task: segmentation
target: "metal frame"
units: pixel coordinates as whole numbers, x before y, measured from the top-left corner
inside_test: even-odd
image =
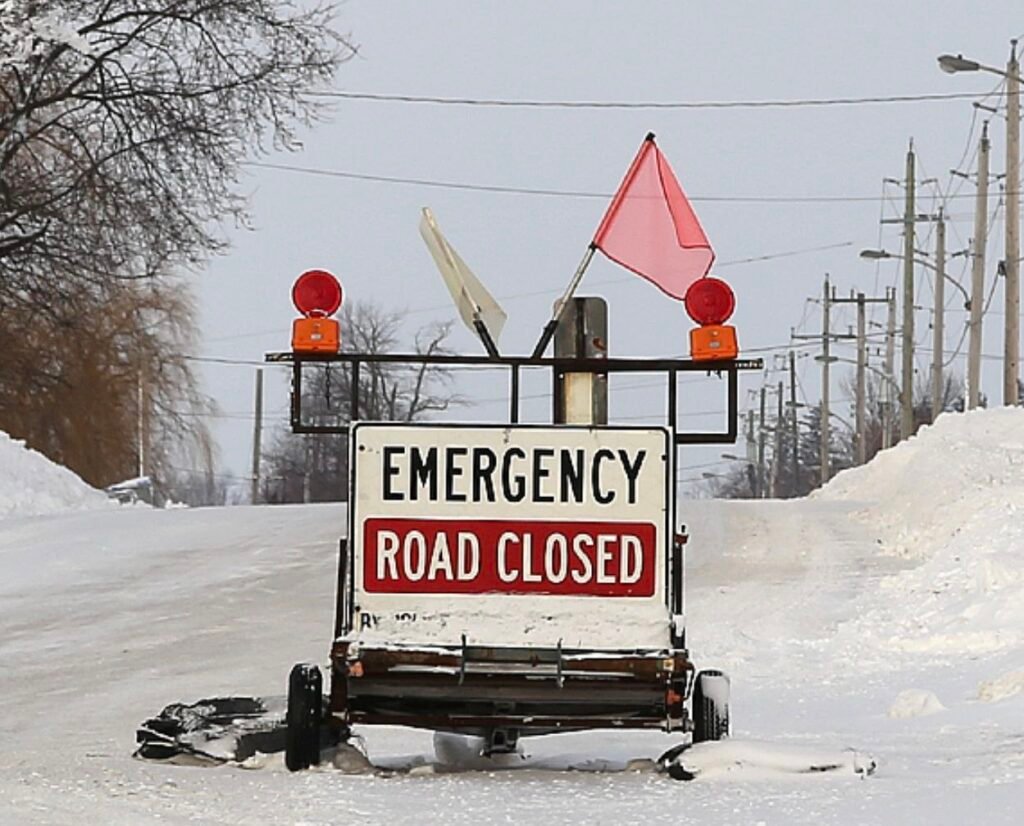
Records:
[[[398,724],[479,734],[487,738],[488,753],[509,750],[520,735],[599,728],[642,728],[669,731],[687,730],[692,724],[683,703],[691,693],[695,672],[682,637],[673,625],[666,649],[601,652],[565,650],[560,643],[554,648],[508,648],[468,645],[464,636],[460,646],[351,646],[343,635],[351,626],[353,567],[347,540],[340,542],[334,643],[331,653],[330,724],[346,731],[350,724]],[[358,424],[361,367],[370,363],[506,369],[509,374],[508,424],[521,425],[520,382],[523,369],[551,370],[553,403],[557,404],[565,373],[664,373],[667,379],[665,420],[648,425],[665,425],[671,445],[734,443],[738,435],[738,375],[740,370],[760,370],[761,359],[711,361],[665,358],[597,358],[285,352],[266,355],[268,364],[292,364],[291,425],[294,433],[350,435]],[[304,423],[302,405],[303,367],[307,364],[344,364],[351,368],[349,406],[354,424],[322,425]],[[704,373],[727,379],[726,430],[678,432],[678,373]],[[674,535],[674,506],[668,512],[665,584],[669,613],[682,613],[682,560],[685,537]],[[672,455],[667,482],[672,503],[676,461]]]
[[[302,372],[304,364],[349,364],[352,368],[350,409],[358,413],[360,367],[365,364],[403,364],[454,367],[506,368],[509,372],[509,423],[518,424],[520,420],[520,380],[522,368],[546,368],[552,371],[553,398],[557,396],[561,376],[568,372],[613,373],[665,373],[667,377],[666,424],[673,429],[675,445],[696,444],[732,444],[738,437],[738,375],[741,370],[760,370],[764,365],[762,359],[743,359],[716,361],[696,361],[691,359],[627,358],[559,358],[516,356],[429,355],[415,354],[298,353],[285,352],[267,354],[267,363],[292,364],[292,381],[290,415],[292,431],[298,434],[349,434],[349,425],[319,425],[304,423],[302,416]],[[677,374],[692,372],[725,375],[727,382],[727,427],[725,431],[677,431]]]

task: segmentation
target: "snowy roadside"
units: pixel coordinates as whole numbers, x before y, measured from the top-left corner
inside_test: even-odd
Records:
[[[527,759],[511,766],[348,777],[329,767],[292,776],[273,758],[254,771],[228,767],[202,770],[132,761],[134,727],[168,703],[226,694],[281,694],[292,662],[325,659],[333,604],[337,537],[344,531],[343,507],[312,506],[160,511],[120,509],[0,521],[0,766],[0,822],[18,824],[143,823],[474,823],[502,820],[552,823],[966,823],[1016,823],[1024,794],[1022,648],[1010,634],[1015,615],[964,608],[999,606],[1015,585],[972,591],[983,557],[998,553],[1011,578],[1022,570],[1012,519],[993,518],[1017,484],[1007,435],[1021,422],[994,412],[985,432],[942,436],[943,423],[898,450],[951,454],[918,471],[942,490],[946,472],[962,480],[968,468],[987,468],[998,484],[979,477],[971,495],[945,494],[970,529],[976,555],[951,566],[962,531],[945,539],[938,512],[926,512],[919,499],[933,496],[924,485],[886,485],[899,468],[879,464],[839,478],[825,494],[802,502],[682,502],[680,517],[690,525],[689,642],[699,665],[724,666],[733,677],[734,742],[708,757],[704,778],[680,784],[648,771],[621,771],[630,761],[654,758],[679,738],[611,732],[562,735],[526,741]],[[368,751],[376,763],[428,769],[435,759],[430,733],[386,728],[364,731]],[[794,751],[830,754],[847,748],[879,759],[877,775],[795,775],[778,769]],[[903,513],[924,523],[912,553],[889,545]],[[959,645],[914,646],[906,640],[944,638],[956,624]],[[920,591],[936,573],[946,569],[949,588]],[[956,444],[971,455],[955,462]],[[982,633],[976,647],[963,632]]]

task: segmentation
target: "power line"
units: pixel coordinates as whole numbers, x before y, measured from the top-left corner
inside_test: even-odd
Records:
[[[319,176],[371,182],[490,193],[607,200],[613,197],[613,192],[481,184],[413,177],[408,177],[357,172],[260,161],[247,161],[247,166]],[[699,195],[687,196],[690,202],[752,204],[776,204],[783,203],[806,204],[879,202],[880,195],[859,195]],[[974,197],[969,192],[953,197]]]
[[[661,110],[799,108],[949,101],[978,98],[983,92],[969,93],[965,92],[818,98],[743,100],[668,101],[604,101],[513,99],[414,95],[330,90],[308,93],[312,96],[354,101],[438,105],[451,106],[538,109],[636,109]]]

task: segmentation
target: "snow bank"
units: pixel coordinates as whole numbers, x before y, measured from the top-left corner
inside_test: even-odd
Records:
[[[107,506],[111,503],[104,494],[88,485],[70,470],[54,463],[41,454],[25,447],[23,443],[0,431],[0,519],[18,516],[35,516],[65,511],[93,509]]]
[[[881,581],[881,595],[854,624],[887,640],[891,649],[915,653],[946,655],[994,652],[1024,645],[1024,409],[1004,408],[943,415],[933,426],[922,429],[918,435],[882,453],[865,466],[842,472],[814,498],[845,502],[855,506],[855,517],[873,531],[882,551],[905,559],[904,570]]]

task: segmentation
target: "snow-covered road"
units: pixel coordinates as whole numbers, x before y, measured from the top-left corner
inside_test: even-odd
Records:
[[[676,740],[657,734],[592,733],[527,740],[528,759],[516,770],[347,777],[330,768],[292,775],[276,759],[259,769],[197,769],[145,763],[131,759],[135,725],[170,702],[224,694],[281,694],[292,661],[325,659],[331,625],[336,541],[343,529],[343,508],[335,506],[174,510],[123,509],[0,521],[0,824],[290,823],[810,823],[1018,823],[1024,803],[1024,696],[1004,688],[998,703],[978,700],[979,684],[1022,668],[1019,646],[987,646],[980,651],[914,650],[887,636],[883,618],[908,596],[898,585],[927,562],[881,552],[878,532],[850,496],[785,503],[691,502],[682,510],[690,527],[689,642],[700,665],[723,665],[733,676],[735,734],[745,768],[732,761],[690,784],[649,773],[555,772],[550,766],[620,765],[630,758],[654,757]],[[772,771],[786,747],[825,750],[852,748],[872,753],[880,763],[878,774],[863,781],[851,774],[799,776]],[[365,733],[371,758],[412,765],[434,759],[430,733],[379,728]],[[934,693],[943,709],[936,711],[927,694],[899,696],[910,688]]]

